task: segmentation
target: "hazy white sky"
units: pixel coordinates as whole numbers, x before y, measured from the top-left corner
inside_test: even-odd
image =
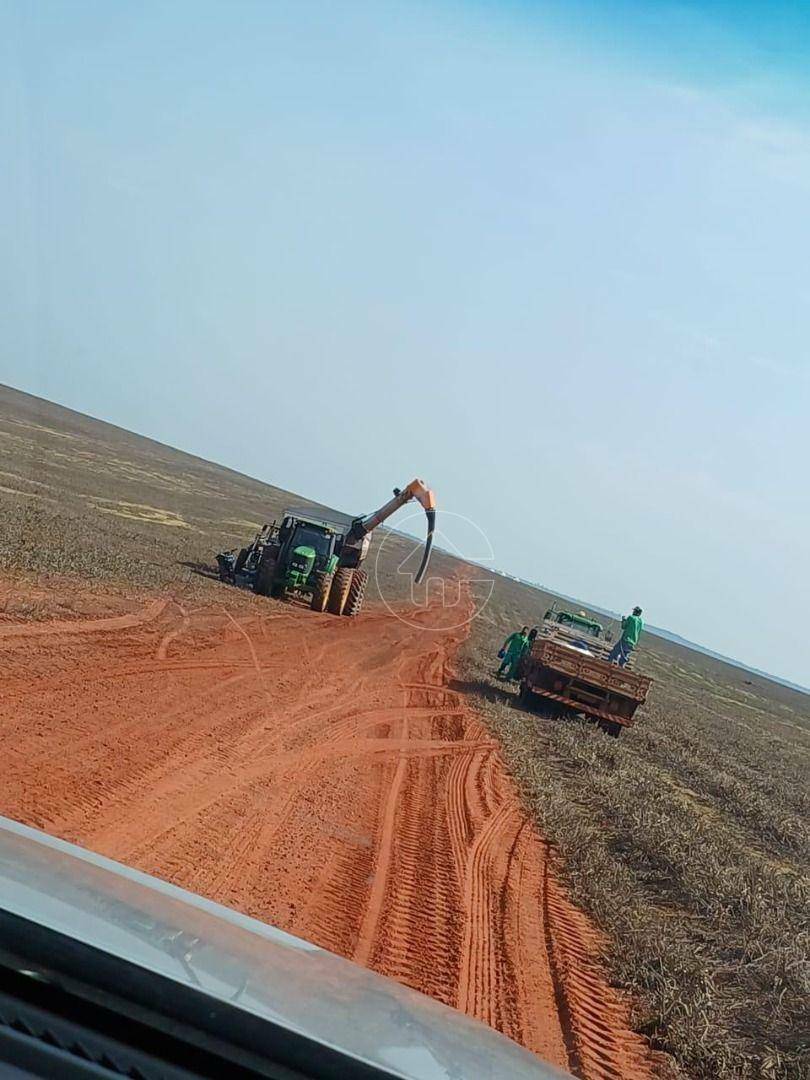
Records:
[[[0,379],[349,511],[367,510],[415,474],[430,480],[444,508],[475,520],[489,535],[498,567],[615,610],[641,603],[650,621],[759,667],[810,685],[804,620],[810,608],[808,454],[810,418],[810,14],[805,4],[690,3],[278,2],[239,0],[128,3],[0,0]]]

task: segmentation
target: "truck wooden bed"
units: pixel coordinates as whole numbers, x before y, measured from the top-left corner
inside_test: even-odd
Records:
[[[537,696],[562,707],[592,717],[611,735],[619,735],[623,727],[633,726],[635,710],[646,700],[652,680],[648,677],[607,662],[602,656],[592,655],[564,641],[550,637],[538,637],[522,663],[519,702],[528,707]]]

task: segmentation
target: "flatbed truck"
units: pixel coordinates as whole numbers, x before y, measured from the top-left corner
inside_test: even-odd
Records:
[[[542,700],[560,709],[583,714],[595,720],[602,729],[616,738],[625,727],[633,726],[636,709],[646,701],[652,682],[652,678],[608,662],[601,634],[595,635],[596,640],[587,640],[571,632],[572,628],[566,619],[559,623],[559,613],[554,613],[556,617],[545,621],[542,631],[521,663],[518,704],[528,709]]]

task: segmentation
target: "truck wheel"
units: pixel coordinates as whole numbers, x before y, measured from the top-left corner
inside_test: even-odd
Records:
[[[327,606],[330,613],[337,615],[342,615],[348,598],[354,572],[351,568],[341,567],[335,573],[330,592]]]
[[[253,591],[258,594],[264,596],[270,596],[275,587],[273,581],[276,570],[276,559],[266,558],[261,563],[256,573],[253,584]]]
[[[333,574],[324,572],[319,572],[315,574],[313,593],[310,606],[313,611],[322,612],[326,611],[333,580]]]
[[[600,728],[607,734],[612,737],[617,738],[620,736],[623,726],[615,721],[601,720],[599,724]]]
[[[362,569],[354,569],[352,579],[343,613],[344,615],[352,617],[357,615],[361,610],[363,603],[368,580],[368,575],[366,571]]]

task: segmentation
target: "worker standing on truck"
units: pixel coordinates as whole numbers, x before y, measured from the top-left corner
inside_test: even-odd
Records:
[[[631,614],[621,619],[622,632],[621,636],[609,653],[608,661],[624,668],[629,661],[632,651],[637,645],[643,628],[642,609],[636,605]]]
[[[498,654],[501,662],[496,676],[512,678],[519,662],[523,655],[529,643],[528,635],[529,631],[528,626],[524,626],[520,632],[514,632],[507,638]]]

